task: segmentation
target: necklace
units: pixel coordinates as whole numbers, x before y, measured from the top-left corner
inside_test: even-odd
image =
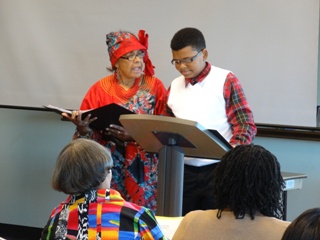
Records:
[[[132,87],[133,83],[134,85],[135,79],[130,79],[126,81],[122,80],[119,73],[117,71],[115,74],[117,81],[119,84],[120,85],[127,86],[131,85]]]
[[[129,87],[129,88],[133,86],[135,82],[135,79],[126,81],[124,81],[120,79],[118,80],[118,84],[122,86]]]
[[[120,79],[119,84],[121,84],[127,86],[131,84],[133,82],[127,81],[121,81]]]

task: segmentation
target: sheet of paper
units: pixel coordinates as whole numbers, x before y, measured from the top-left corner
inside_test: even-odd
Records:
[[[58,107],[51,105],[46,105],[48,106],[43,106],[43,107],[57,111],[61,113],[67,113],[71,115],[72,112],[69,110],[68,110]]]
[[[173,236],[180,223],[183,218],[184,217],[172,217],[160,216],[156,216],[156,219],[160,225],[164,233],[167,238],[172,239]]]

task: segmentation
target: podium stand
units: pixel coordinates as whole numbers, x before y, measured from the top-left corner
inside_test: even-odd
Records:
[[[136,141],[145,151],[159,154],[158,177],[157,215],[162,216],[168,216],[172,217],[181,216],[182,212],[183,181],[184,165],[184,156],[201,158],[220,159],[226,152],[232,148],[230,144],[215,130],[207,130],[197,122],[188,120],[164,116],[131,114],[129,115],[120,115],[120,122]]]

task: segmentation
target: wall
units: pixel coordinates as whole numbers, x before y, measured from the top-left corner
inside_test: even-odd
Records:
[[[53,191],[50,186],[51,173],[59,152],[71,139],[74,129],[73,124],[60,121],[60,115],[50,112],[3,109],[0,108],[0,190],[1,194],[0,201],[0,222],[35,227],[43,227],[53,207],[65,198],[64,194]]]
[[[43,227],[47,220],[52,209],[56,204],[65,199],[65,195],[52,190],[50,186],[51,173],[59,151],[70,141],[75,128],[71,123],[60,121],[60,116],[54,113],[38,111],[5,109],[0,108],[0,190],[1,194],[0,201],[0,223],[4,223],[36,227]],[[274,153],[278,158],[281,164],[283,171],[303,173],[309,176],[304,181],[302,190],[294,190],[288,192],[288,220],[291,220],[297,216],[306,209],[311,207],[320,206],[320,174],[319,176],[320,168],[319,160],[320,152],[320,142],[266,138],[258,138],[253,142],[262,145]]]
[[[303,180],[303,186],[301,190],[296,190],[288,191],[288,208],[287,219],[290,221],[299,215],[303,211],[309,208],[316,207],[320,207],[320,174],[319,176],[320,168],[320,141],[309,141],[285,139],[269,138],[263,138],[257,137],[254,141],[255,144],[260,144],[275,154],[279,161],[280,162],[282,171],[307,174],[307,178]]]

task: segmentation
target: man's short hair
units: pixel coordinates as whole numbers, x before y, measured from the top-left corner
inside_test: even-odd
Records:
[[[201,31],[195,28],[188,27],[182,29],[177,32],[176,32],[171,41],[171,49],[175,51],[181,50],[181,49],[186,47],[191,46],[194,50],[199,51],[206,48],[205,38],[204,37]]]

